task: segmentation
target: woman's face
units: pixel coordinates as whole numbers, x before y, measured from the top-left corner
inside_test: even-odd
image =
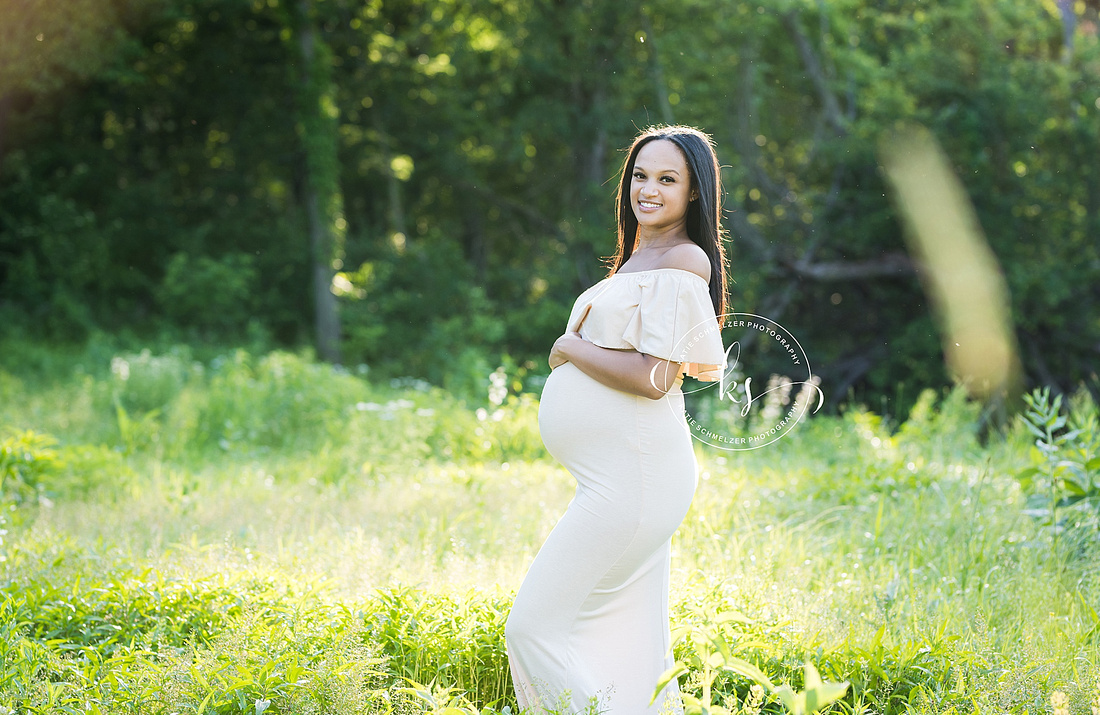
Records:
[[[669,140],[652,140],[639,150],[633,167],[630,188],[631,205],[640,227],[657,230],[670,228],[685,222],[691,192],[690,177],[686,161],[680,149]]]

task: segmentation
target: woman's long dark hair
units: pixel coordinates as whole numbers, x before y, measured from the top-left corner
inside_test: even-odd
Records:
[[[690,175],[690,189],[698,193],[698,198],[688,204],[686,225],[689,238],[703,249],[712,264],[709,291],[716,313],[719,317],[724,314],[727,300],[725,257],[723,242],[724,234],[720,221],[722,194],[719,167],[712,138],[695,128],[684,126],[656,126],[643,131],[634,141],[624,162],[620,179],[617,200],[618,231],[617,252],[611,259],[610,275],[616,273],[632,254],[637,241],[638,223],[630,202],[630,189],[634,165],[640,149],[651,141],[664,140],[672,142],[680,149],[686,161]]]

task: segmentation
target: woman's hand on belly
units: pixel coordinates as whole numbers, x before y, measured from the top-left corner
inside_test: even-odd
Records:
[[[570,361],[568,354],[576,341],[587,342],[581,336],[579,332],[572,331],[564,334],[556,340],[550,352],[548,360],[551,370],[565,363]]]
[[[600,347],[582,338],[578,332],[567,332],[556,341],[550,353],[549,362],[552,369],[566,362],[570,362],[590,377],[614,389],[655,400],[660,399],[676,384],[676,379],[680,371],[680,364],[631,350],[619,350]]]

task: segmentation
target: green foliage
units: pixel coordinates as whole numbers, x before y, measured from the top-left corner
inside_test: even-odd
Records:
[[[75,0],[63,8],[40,0],[32,1],[8,8],[4,25],[0,30],[0,62],[5,68],[3,92],[14,92],[47,95],[63,90],[68,82],[93,75],[110,62],[125,36],[118,25],[134,18],[146,3],[142,0],[126,0],[118,2],[104,3],[93,0]]]
[[[904,266],[904,242],[879,175],[875,141],[899,121],[919,122],[935,133],[956,166],[1009,283],[1028,376],[1073,385],[1088,377],[1100,328],[1096,300],[1100,170],[1078,158],[1098,153],[1096,8],[1086,3],[1073,53],[1066,51],[1055,5],[1027,0],[954,0],[916,9],[898,3],[761,1],[754,5],[705,2],[551,4],[532,2],[325,3],[119,0],[55,3],[22,2],[0,31],[0,64],[7,68],[0,96],[6,131],[0,155],[0,326],[40,337],[82,342],[98,329],[235,341],[251,331],[284,346],[300,346],[314,332],[313,269],[336,275],[346,354],[390,378],[411,375],[468,395],[473,380],[507,356],[540,369],[574,296],[600,277],[599,258],[613,252],[612,207],[608,184],[635,129],[661,120],[694,123],[713,133],[719,147],[730,212],[733,305],[783,321],[809,348],[827,386],[903,415],[923,387],[948,386],[934,323],[913,272],[884,281],[882,266]],[[314,249],[308,231],[311,206],[326,236]]]
[[[350,284],[341,310],[347,336],[345,351],[349,361],[377,365],[395,376],[415,375],[443,385],[458,395],[469,396],[492,367],[486,357],[501,349],[506,328],[502,317],[481,287],[468,284],[473,278],[463,267],[463,259],[454,246],[440,238],[435,244],[418,244],[407,251],[387,252],[370,262],[363,263],[356,272],[343,274]]]
[[[163,280],[156,292],[157,301],[163,314],[175,324],[196,329],[203,335],[225,339],[243,331],[255,309],[253,299],[258,293],[259,280],[255,257],[249,254],[233,253],[216,258],[202,255],[194,257],[182,252],[172,256],[167,264]]]
[[[1051,396],[1049,387],[1025,395],[1027,409],[1020,417],[1020,423],[1034,439],[1034,447],[1029,454],[1031,465],[1017,472],[1017,478],[1028,495],[1028,513],[1058,531],[1071,527],[1090,526],[1094,531],[1100,528],[1100,413],[1090,394],[1083,388],[1071,401],[1067,412],[1062,411],[1062,395]],[[1072,509],[1085,520],[1072,522],[1068,518],[1058,519],[1058,509]]]
[[[315,439],[326,435],[326,429],[340,427],[335,417],[343,415],[352,404],[368,394],[366,386],[354,377],[291,353],[273,352],[257,360],[241,350],[212,365],[208,392],[204,392],[195,410],[181,419],[195,418],[195,423],[187,425],[189,436],[196,446],[213,445],[228,449],[237,444],[265,447],[282,447],[300,439]]]
[[[978,428],[981,405],[968,399],[966,388],[958,384],[942,397],[930,389],[921,391],[906,420],[897,430],[896,441],[904,449],[938,458],[979,449]]]
[[[121,450],[104,445],[69,444],[59,448],[59,457],[62,464],[61,472],[52,481],[46,493],[53,498],[83,498],[93,494],[102,495],[117,493],[132,483],[135,477],[135,472],[127,462]]]
[[[42,642],[65,643],[70,649],[91,648],[106,658],[139,642],[152,651],[177,648],[192,644],[208,644],[213,637],[225,629],[228,619],[240,613],[249,593],[229,585],[166,578],[155,570],[140,573],[124,572],[106,574],[97,578],[93,575],[70,583],[54,583],[35,578],[14,589],[9,585],[5,595],[9,599],[16,599],[23,613],[20,617],[25,634]]]
[[[673,632],[673,647],[678,656],[677,662],[660,679],[653,694],[655,699],[670,681],[690,674],[684,699],[686,715],[737,715],[741,713],[758,712],[765,703],[765,692],[769,695],[767,702],[780,703],[786,712],[796,715],[809,715],[826,709],[848,691],[849,682],[823,682],[817,668],[810,662],[805,662],[800,673],[791,671],[790,676],[802,683],[802,691],[787,683],[776,685],[772,678],[748,659],[767,653],[768,643],[782,638],[782,629],[779,625],[758,622],[737,611],[723,609],[724,604],[711,602],[688,604],[683,622]],[[769,667],[789,669],[790,656],[779,650],[770,659]],[[818,654],[833,670],[843,666],[834,660],[835,654]],[[743,685],[746,678],[752,685]],[[738,696],[743,689],[743,700]]]
[[[40,502],[68,498],[81,498],[93,492],[101,492],[128,481],[133,474],[118,452],[107,447],[80,444],[60,446],[53,436],[26,431],[0,440],[0,504],[7,506],[33,505]]]
[[[56,712],[51,709],[79,704],[85,713],[167,712],[184,708],[213,713],[296,712],[390,712],[386,698],[378,689],[381,663],[360,640],[357,616],[345,609],[327,607],[306,596],[274,592],[263,580],[230,582],[169,579],[153,570],[136,573],[123,570],[105,574],[82,573],[73,581],[59,584],[39,580],[5,591],[0,624],[7,632],[0,658],[0,700],[27,712]]]
[[[126,482],[129,471],[120,461],[121,455],[155,454],[173,458],[199,458],[216,454],[250,454],[275,450],[318,450],[335,457],[308,465],[301,478],[336,483],[386,470],[391,465],[432,458],[469,462],[540,459],[546,456],[537,429],[537,401],[522,389],[524,369],[513,365],[470,375],[470,396],[463,401],[419,379],[393,379],[379,385],[364,367],[354,375],[338,367],[318,363],[306,355],[277,351],[257,356],[241,349],[203,361],[195,360],[191,349],[177,345],[157,354],[150,350],[112,353],[109,347],[65,357],[38,355],[32,347],[20,347],[31,382],[0,372],[0,389],[7,391],[5,405],[27,407],[11,414],[21,424],[20,415],[66,407],[68,413],[54,429],[83,440],[106,442],[106,447],[75,446],[61,448],[62,457],[71,467],[60,476],[76,491],[96,483]],[[53,375],[75,375],[35,397],[33,387],[41,370]]]
[[[90,326],[147,330],[172,322],[181,329],[224,330],[256,304],[264,304],[263,327],[284,339],[295,339],[308,319],[308,244],[302,242],[295,216],[288,216],[290,180],[279,157],[294,140],[292,118],[277,110],[274,98],[257,102],[246,87],[277,87],[288,78],[282,67],[288,56],[279,53],[279,29],[268,22],[277,10],[247,3],[207,2],[189,5],[127,1],[124,13],[109,2],[99,13],[78,2],[75,12],[90,12],[89,23],[48,10],[48,2],[24,6],[21,19],[44,28],[56,19],[84,29],[125,17],[132,23],[101,35],[114,51],[83,64],[77,87],[67,83],[63,103],[0,93],[25,111],[8,113],[20,147],[35,146],[33,153],[2,148],[5,180],[0,183],[0,260],[7,275],[0,303],[22,294],[10,314],[31,331],[61,338],[81,338]],[[254,73],[223,69],[248,65],[239,52],[248,46],[267,58]],[[192,257],[191,267],[200,269],[192,281],[181,275],[180,254]],[[225,285],[209,285],[213,273],[233,272]],[[244,305],[223,305],[247,290],[253,291]],[[88,49],[62,44],[53,57]],[[203,298],[210,299],[200,316],[190,309]],[[32,31],[19,37],[41,50]],[[180,297],[185,288],[212,289]],[[71,141],[51,143],[58,130]],[[237,143],[238,133],[261,141]],[[174,271],[166,285],[161,282],[175,260]],[[72,80],[72,73],[60,73],[53,80]]]
[[[38,193],[35,186],[12,187],[4,222],[7,234],[22,244],[33,248],[5,261],[6,288],[24,296],[33,307],[23,310],[3,310],[7,330],[17,327],[44,332],[65,340],[83,340],[96,322],[81,294],[93,288],[95,277],[110,270],[102,245],[104,241],[94,213],[79,206],[73,199],[46,192]],[[21,157],[17,154],[8,161],[16,166],[15,173],[23,173],[18,166]],[[25,214],[17,218],[10,214],[21,209]],[[98,255],[88,248],[99,245]]]
[[[427,593],[411,588],[391,588],[382,592],[369,604],[365,617],[368,637],[388,659],[388,667],[392,673],[413,683],[440,682],[460,693],[476,707],[498,704],[512,698],[512,685],[503,638],[504,627],[512,594],[485,595],[474,593],[456,595]]]
[[[57,442],[53,437],[28,431],[0,440],[0,504],[35,502],[61,470],[61,463],[56,450]]]
[[[130,412],[145,413],[162,410],[180,394],[191,375],[201,370],[201,366],[193,364],[185,350],[163,355],[154,355],[147,349],[137,354],[126,354],[115,356],[110,365],[113,379],[112,392],[114,398],[121,407]]]
[[[965,679],[968,667],[973,667],[974,653],[956,650],[942,632],[925,639],[890,643],[885,625],[877,630],[868,644],[845,641],[830,657],[830,668],[848,673],[853,694],[857,693],[865,699],[880,702],[885,712],[909,713],[915,704],[931,702],[940,705],[964,701],[957,686]]]
[[[512,590],[572,493],[573,481],[546,456],[538,437],[536,400],[520,392],[525,371],[510,362],[482,375],[480,394],[463,401],[415,378],[386,382],[319,363],[306,354],[230,352],[212,360],[184,348],[127,352],[106,341],[79,355],[15,343],[18,359],[5,354],[0,382],[6,504],[0,538],[0,705],[24,712],[173,713],[338,713],[493,715],[515,712],[502,634]],[[680,686],[690,709],[753,715],[815,709],[837,694],[827,713],[1040,712],[1054,691],[1066,692],[1078,710],[1094,697],[1100,559],[1091,525],[1092,501],[1057,506],[1064,532],[1077,531],[1070,558],[1050,558],[1051,529],[1021,516],[1027,505],[1015,476],[1038,435],[1024,430],[978,440],[979,408],[961,390],[924,392],[900,426],[864,408],[813,417],[771,448],[733,455],[700,447],[700,479],[693,507],[674,540],[671,611]],[[1059,480],[1093,457],[1095,406],[1082,394],[1057,407],[1033,395],[1034,409],[1048,412]],[[1046,451],[1033,484],[1047,498]],[[129,379],[110,369],[112,356],[128,364]],[[115,415],[121,409],[133,423],[122,431]],[[828,685],[848,682],[842,696]]]
[[[965,387],[957,386],[948,392],[922,390],[906,420],[898,425],[888,418],[860,406],[847,406],[836,420],[809,419],[789,436],[775,445],[776,450],[804,455],[809,445],[828,439],[831,448],[815,458],[826,470],[818,475],[811,471],[801,485],[811,496],[846,505],[858,504],[877,495],[889,496],[899,492],[934,490],[939,480],[945,476],[951,461],[961,455],[981,454],[977,428],[982,406],[968,399]]]
[[[214,713],[332,713],[345,712],[382,713],[390,711],[384,692],[379,688],[382,660],[373,656],[369,648],[358,641],[355,615],[345,610],[292,602],[250,610],[233,620],[208,649],[201,650],[189,663],[180,662],[168,676],[173,685],[173,705]]]

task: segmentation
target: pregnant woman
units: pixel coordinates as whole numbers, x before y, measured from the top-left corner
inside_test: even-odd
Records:
[[[650,705],[659,677],[671,664],[668,608],[670,540],[688,510],[696,484],[696,464],[680,386],[683,375],[717,381],[726,364],[717,318],[725,308],[725,265],[719,216],[721,195],[717,161],[710,138],[692,127],[653,127],[636,138],[625,161],[618,191],[618,249],[607,277],[581,294],[573,307],[566,332],[555,343],[548,358],[552,371],[542,394],[539,416],[541,436],[549,452],[576,477],[577,493],[531,565],[517,595],[506,626],[506,641],[518,702],[525,713],[606,713],[617,715],[683,712],[679,692],[674,681]]]

